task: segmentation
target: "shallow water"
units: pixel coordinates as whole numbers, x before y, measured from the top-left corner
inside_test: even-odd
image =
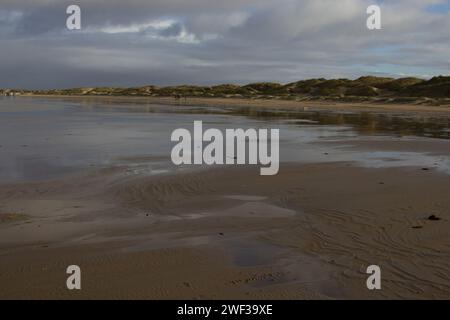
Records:
[[[232,128],[280,128],[280,161],[308,163],[338,161],[353,161],[360,165],[370,167],[397,166],[431,167],[450,174],[450,133],[448,119],[417,118],[382,114],[325,112],[314,111],[296,112],[261,110],[253,108],[225,108],[152,105],[140,102],[115,103],[92,99],[87,100],[4,97],[0,99],[0,183],[53,179],[89,168],[116,165],[125,165],[129,175],[158,174],[181,170],[170,162],[170,153],[174,144],[170,141],[171,132],[178,128],[193,129],[193,120],[203,120],[205,130],[210,127],[221,129]],[[373,141],[398,144],[413,142],[413,148],[391,148],[386,150],[379,144],[375,147],[361,149],[353,146],[355,141]],[[434,145],[431,151],[421,147]]]

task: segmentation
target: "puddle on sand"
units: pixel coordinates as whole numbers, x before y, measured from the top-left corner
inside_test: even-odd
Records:
[[[281,253],[281,249],[278,247],[248,239],[232,239],[226,243],[226,247],[228,251],[229,251],[235,265],[244,267],[249,266],[258,266],[269,265],[273,264],[275,260],[277,255]]]
[[[267,197],[258,196],[242,195],[228,195],[223,197],[234,200],[249,201],[262,201],[267,199]]]
[[[301,286],[322,294],[331,298],[342,296],[342,289],[335,280],[333,275],[337,272],[333,266],[324,262],[313,256],[306,255],[288,248],[280,247],[264,242],[248,238],[237,238],[226,243],[227,249],[230,253],[233,259],[234,264],[241,267],[253,267],[262,266],[273,267],[274,271],[261,278],[253,279],[247,284],[254,287],[263,287],[286,283],[290,283],[301,284]]]

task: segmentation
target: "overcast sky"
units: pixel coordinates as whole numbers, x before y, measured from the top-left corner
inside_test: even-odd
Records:
[[[73,1],[51,0],[0,0],[0,88],[53,88],[91,86],[123,86],[193,84],[245,83],[260,81],[287,82],[316,77],[334,78],[341,77],[354,78],[367,74],[399,77],[408,76],[428,77],[439,74],[450,75],[450,0],[177,0],[89,0]],[[369,31],[366,27],[366,7],[378,3],[382,10],[382,30]],[[82,30],[70,31],[66,29],[66,7],[74,3],[81,7]]]

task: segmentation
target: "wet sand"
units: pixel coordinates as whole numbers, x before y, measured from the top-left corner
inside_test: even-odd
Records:
[[[177,298],[200,299],[316,299],[450,298],[450,219],[449,176],[434,169],[428,170],[419,167],[397,168],[362,168],[346,162],[318,164],[282,164],[279,175],[271,177],[259,177],[257,167],[210,168],[200,174],[193,172],[144,177],[125,176],[121,167],[88,171],[83,175],[53,181],[0,185],[0,236],[1,282],[0,298],[65,299],[92,298],[121,299],[145,298],[160,299]],[[82,290],[76,293],[65,289],[65,269],[74,263],[82,268]],[[379,291],[367,291],[365,269],[374,263],[382,268],[383,288]],[[428,220],[429,215],[440,217],[439,221]]]
[[[445,107],[394,105],[369,105],[227,99],[188,99],[180,102],[171,98],[49,97],[42,100],[26,97],[14,100],[2,100],[2,130],[7,134],[0,137],[0,299],[179,299],[450,299],[450,184],[449,109]],[[272,177],[260,177],[258,167],[219,167],[176,170],[170,166],[168,137],[172,127],[186,126],[204,115],[207,123],[224,126],[259,125],[283,127],[280,173]],[[366,287],[366,268],[374,263],[382,269],[382,291],[369,291]],[[82,291],[69,291],[66,287],[66,267],[79,264],[82,271]],[[290,110],[285,115],[270,110]],[[304,113],[304,109],[321,111],[317,113]]]
[[[372,112],[397,113],[403,113],[409,115],[419,115],[442,116],[448,117],[450,113],[450,105],[437,105],[439,106],[408,103],[403,104],[399,103],[356,102],[339,102],[323,100],[292,100],[274,99],[218,98],[187,97],[186,99],[176,99],[172,97],[147,97],[117,96],[69,96],[47,95],[24,95],[23,98],[36,98],[41,97],[47,99],[54,99],[58,100],[63,99],[88,102],[93,100],[114,103],[141,103],[167,105],[196,106],[207,107],[242,107],[278,109],[301,110],[308,108],[324,111],[341,111]],[[129,104],[127,108],[133,108]]]

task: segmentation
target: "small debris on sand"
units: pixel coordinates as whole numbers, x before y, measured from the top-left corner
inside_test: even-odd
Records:
[[[430,215],[427,219],[430,221],[439,221],[442,219],[434,215]]]

